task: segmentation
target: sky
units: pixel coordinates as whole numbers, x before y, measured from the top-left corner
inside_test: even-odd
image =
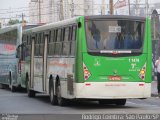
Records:
[[[0,18],[5,18],[14,17],[21,16],[23,10],[24,15],[25,14],[27,14],[26,17],[27,20],[28,11],[29,9],[28,10],[29,2],[32,0],[0,0],[1,1],[0,8]],[[149,3],[153,3],[160,2],[159,0],[148,0]],[[96,4],[97,3],[101,3],[101,0],[94,0]],[[142,2],[140,3],[145,3],[145,0],[139,0]],[[109,2],[109,0],[106,0],[107,5]],[[136,1],[134,0],[130,0],[130,2]],[[114,2],[118,1],[119,0],[114,0]],[[3,14],[6,13],[8,14]],[[14,11],[14,15],[13,13]]]
[[[5,18],[14,17],[21,16],[22,13],[20,12],[22,11],[26,13],[27,14],[29,13],[27,13],[29,9],[28,8],[30,0],[0,0],[1,1],[0,8],[0,18]],[[12,13],[14,12],[15,14]]]

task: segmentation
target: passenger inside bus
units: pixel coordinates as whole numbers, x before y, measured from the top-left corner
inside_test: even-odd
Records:
[[[131,38],[133,38],[132,43],[132,49],[140,49],[142,45],[141,39],[140,38],[138,34],[139,34],[137,31],[133,33],[133,37]]]
[[[94,43],[94,46],[91,47],[91,48],[100,49],[102,45],[101,45],[101,41],[100,40],[101,40],[101,35],[100,35],[100,32],[98,28],[97,29],[95,23],[92,21],[90,25],[88,25],[88,29],[90,32],[91,35],[90,37],[91,37],[90,39],[94,40],[94,42],[91,42]],[[93,38],[93,39],[92,38]]]
[[[123,32],[119,33],[117,33],[117,34],[115,42],[115,49],[124,49],[124,38],[125,40]]]
[[[127,32],[124,37],[124,49],[131,49],[132,47],[132,42],[133,38],[130,32]]]

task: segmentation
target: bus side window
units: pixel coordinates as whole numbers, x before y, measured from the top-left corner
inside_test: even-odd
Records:
[[[70,47],[69,34],[69,27],[67,27],[64,29],[64,33],[63,36],[64,34],[64,39],[63,44],[62,53],[64,56],[68,56],[70,51]]]
[[[58,29],[57,37],[57,41],[55,43],[55,54],[56,56],[60,56],[61,54],[62,48],[62,44],[61,39],[62,41],[61,37],[62,39],[62,30],[60,29]]]
[[[56,36],[55,35],[56,31],[55,30],[51,30],[53,31],[50,31],[49,37],[48,40],[49,38],[48,47],[48,55],[54,55],[55,44],[54,44],[56,40],[55,38]]]
[[[77,27],[78,26],[73,25],[75,26],[72,26],[72,30],[71,33],[72,31],[71,36],[71,49],[70,47],[71,52],[71,56],[75,56],[75,47],[76,41],[75,43],[76,39]]]
[[[31,46],[32,42],[31,35],[28,35],[28,38],[29,42],[25,49],[26,49],[26,56],[30,56],[31,54]]]
[[[53,38],[53,42],[56,42],[57,36],[57,30],[54,29],[53,36],[54,34]]]
[[[38,35],[36,33],[35,40],[35,51],[34,55],[37,56],[39,55],[39,46]]]
[[[24,50],[25,46],[23,42],[22,44],[17,47],[17,53],[16,58],[18,58],[18,59],[23,61],[24,59],[25,61],[25,51]]]
[[[51,40],[52,36],[51,35],[51,31],[49,32],[48,45],[47,50],[47,54],[50,55],[50,50],[51,48],[50,43],[51,45]]]
[[[25,53],[26,55],[25,47],[26,47],[24,43],[22,43],[21,46],[21,60],[24,61],[25,59]]]
[[[45,34],[41,33],[39,35],[39,48],[40,52],[39,55],[42,56],[43,56],[44,44],[44,35]]]
[[[17,58],[19,58],[19,60],[21,55],[20,44],[17,49],[16,59]]]
[[[58,31],[57,36],[57,41],[56,42],[62,41],[61,40],[61,33],[62,33],[61,29],[58,29],[57,33]]]

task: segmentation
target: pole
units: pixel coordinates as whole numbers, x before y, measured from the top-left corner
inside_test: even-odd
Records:
[[[64,20],[63,7],[63,0],[60,0],[60,20]]]
[[[130,0],[128,0],[128,5],[129,9],[128,7],[129,11],[129,15],[131,15],[130,6]]]
[[[110,6],[110,14],[113,15],[113,0],[110,0],[110,4],[109,2]]]
[[[102,11],[102,15],[105,15],[105,0],[102,0],[102,9],[101,7]]]
[[[94,15],[94,4],[93,0],[92,1],[92,15]]]
[[[74,4],[73,0],[72,0],[71,5],[71,17],[74,17]]]
[[[153,20],[153,38],[155,41],[156,37],[156,23],[154,18]],[[154,16],[156,19],[155,15]]]
[[[24,20],[24,14],[22,12],[22,25],[23,27],[25,23]]]
[[[41,1],[40,0],[38,1],[39,3],[39,23],[41,23]]]
[[[148,0],[145,0],[146,12],[146,18],[148,15]]]

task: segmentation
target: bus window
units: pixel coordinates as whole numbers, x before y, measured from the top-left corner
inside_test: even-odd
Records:
[[[62,34],[61,29],[58,29],[57,33],[58,31],[57,36],[57,42],[60,42],[61,40],[61,32]]]
[[[91,20],[86,22],[86,30],[87,46],[89,50],[118,50],[130,50],[134,51],[138,49],[141,50],[144,37],[144,22],[135,21],[127,20],[106,20],[108,21],[100,20],[102,21],[95,20]]]
[[[62,43],[59,42],[54,44],[55,46],[54,45],[55,49],[55,54],[56,56],[60,56],[61,55],[62,47]]]
[[[75,56],[75,41],[72,41],[71,44],[71,49],[70,47],[71,53],[70,51],[71,55],[71,56]]]
[[[39,46],[38,35],[36,35],[34,41],[35,39],[35,53],[34,54],[35,56],[39,56]]]
[[[76,40],[76,31],[77,27],[75,26],[73,26],[72,37],[72,41]]]
[[[43,56],[44,46],[44,34],[42,33],[39,34],[40,38],[39,36],[40,41],[39,45],[40,49],[39,47],[40,51],[39,55],[42,56]]]
[[[71,43],[70,50],[71,56],[75,56],[75,45],[76,35],[76,31],[77,27],[75,26],[73,26],[72,30],[71,39]]]
[[[65,29],[64,27],[61,31],[61,41],[64,41],[65,39]]]
[[[48,40],[49,38],[48,42],[49,40],[48,45],[48,55],[54,55],[54,51],[55,47],[53,46],[55,46],[54,41],[55,43],[55,35],[56,31],[54,30],[53,29],[50,33]]]
[[[69,41],[69,27],[68,27],[66,28],[65,28],[64,41]]]
[[[69,41],[73,40],[72,39],[72,31],[73,31],[72,27],[69,27]]]
[[[54,51],[55,45],[54,43],[50,43],[48,46],[48,55],[54,55]]]
[[[56,41],[55,38],[55,30],[51,30],[50,34],[51,40],[50,38],[50,42]]]
[[[25,61],[23,60],[25,60],[25,55],[26,53],[25,48],[26,48],[24,44],[22,44],[21,47],[21,60]]]
[[[54,35],[55,35],[53,39],[55,39],[52,41],[57,42],[58,30],[55,30]]]
[[[68,56],[70,51],[70,47],[69,34],[69,28],[67,28],[69,27],[65,28],[64,37],[64,39],[62,51],[62,55],[67,56]]]

